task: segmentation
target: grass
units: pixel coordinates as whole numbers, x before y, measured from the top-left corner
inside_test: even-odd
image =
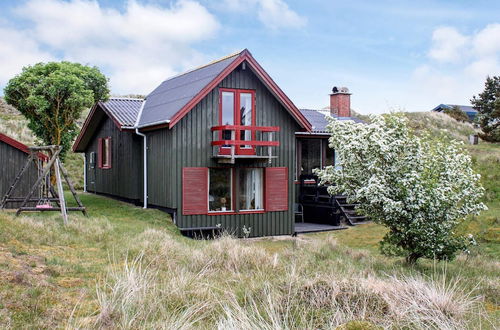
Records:
[[[498,281],[499,261],[483,251],[481,246],[470,256],[463,255],[453,262],[437,264],[425,259],[415,267],[406,266],[400,259],[384,257],[378,253],[377,241],[385,233],[381,226],[370,224],[343,231],[301,236],[239,240],[226,236],[214,241],[193,241],[181,236],[166,214],[157,210],[146,210],[100,196],[82,193],[82,200],[89,209],[89,218],[72,213],[69,226],[63,226],[59,215],[32,214],[15,218],[12,212],[0,212],[0,327],[24,328],[159,328],[205,328],[210,327],[248,329],[288,329],[334,327],[347,324],[366,326],[457,329],[482,327],[487,329],[496,327],[500,302]]]

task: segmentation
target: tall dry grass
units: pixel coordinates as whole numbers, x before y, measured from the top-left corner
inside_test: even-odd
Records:
[[[180,242],[164,232],[150,229],[131,242],[128,258],[121,263],[113,262],[106,278],[102,279],[97,286],[98,314],[84,323],[76,318],[71,321],[71,327],[81,327],[133,329],[159,328],[178,329],[207,328],[230,329],[311,329],[334,328],[359,321],[365,327],[428,329],[459,329],[476,328],[480,319],[485,328],[493,328],[494,324],[488,320],[481,304],[482,298],[472,290],[467,290],[458,277],[451,280],[444,274],[428,277],[396,273],[381,275],[373,270],[375,262],[368,254],[354,254],[331,239],[298,242],[289,248],[272,254],[251,241],[234,239],[226,235],[216,240],[207,242]]]

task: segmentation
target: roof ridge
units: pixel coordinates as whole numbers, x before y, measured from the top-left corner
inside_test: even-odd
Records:
[[[193,72],[209,66],[233,57],[237,56],[241,54],[246,50],[244,49],[239,51],[225,56],[217,59],[205,64],[189,70],[178,74],[168,78],[163,81],[162,83],[169,80],[176,78],[177,78],[186,74],[191,73]]]
[[[139,101],[143,101],[146,99],[139,98],[123,97],[110,97],[108,100],[108,101],[113,99],[114,100],[122,100]]]

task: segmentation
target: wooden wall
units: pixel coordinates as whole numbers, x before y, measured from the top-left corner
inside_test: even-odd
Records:
[[[299,126],[287,111],[267,89],[247,66],[246,70],[236,70],[227,77],[180,121],[171,129],[162,129],[148,132],[148,186],[149,204],[177,209],[177,224],[180,228],[209,227],[219,224],[240,236],[242,226],[251,227],[251,236],[275,235],[292,234],[294,229],[293,205],[295,198],[295,191],[293,183],[295,168],[295,132],[299,130]],[[189,215],[183,216],[181,211],[182,193],[182,167],[217,167],[221,166],[288,167],[289,183],[289,211],[273,212],[258,214],[232,215]],[[220,165],[212,158],[213,152],[211,144],[212,138],[211,127],[218,125],[219,93],[219,88],[229,88],[252,89],[256,90],[256,126],[281,126],[281,131],[276,133],[275,139],[280,140],[280,146],[274,148],[273,153],[279,157],[270,163],[237,160],[237,165]]]
[[[26,162],[29,155],[22,151],[4,142],[0,141],[0,201],[8,191],[18,173],[21,171]],[[25,197],[29,192],[32,186],[36,181],[38,176],[35,164],[33,164],[26,173],[25,172],[14,191],[11,197]],[[6,208],[15,208],[19,207],[21,203],[11,202],[6,205]],[[34,197],[39,196],[38,189]]]
[[[142,137],[138,136],[132,131],[120,131],[109,117],[106,116],[92,138],[85,152],[87,160],[87,191],[111,195],[125,199],[139,201],[142,195],[143,180],[142,163]],[[111,137],[111,163],[112,167],[109,169],[102,169],[98,167],[98,138]],[[94,167],[90,164],[90,152],[96,152],[96,161]]]

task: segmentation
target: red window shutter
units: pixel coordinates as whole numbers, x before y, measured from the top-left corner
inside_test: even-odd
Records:
[[[266,207],[266,211],[284,211],[288,210],[288,167],[269,167],[265,169],[265,189]]]
[[[112,166],[112,141],[111,137],[107,138],[108,141],[107,156],[108,165],[107,168],[111,168]]]
[[[103,140],[104,139],[100,138],[98,140],[98,167],[101,168],[102,168],[102,156],[103,144]]]
[[[184,215],[208,214],[208,168],[200,167],[184,167],[182,174],[182,210]]]

